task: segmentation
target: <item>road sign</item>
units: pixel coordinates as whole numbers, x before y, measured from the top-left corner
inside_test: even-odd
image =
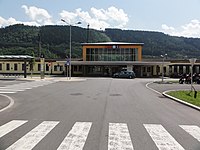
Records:
[[[70,60],[71,59],[67,58],[65,65],[69,66],[70,64]]]
[[[196,58],[192,58],[188,60],[190,61],[190,62],[192,66],[193,66],[197,59]]]

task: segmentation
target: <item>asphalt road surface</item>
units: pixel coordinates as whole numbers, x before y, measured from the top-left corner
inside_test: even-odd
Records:
[[[146,88],[145,86],[147,82],[152,81],[151,79],[123,79],[101,78],[88,78],[87,80],[78,82],[67,82],[55,80],[26,82],[12,81],[13,82],[0,81],[1,85],[0,92],[10,91],[6,95],[10,96],[15,102],[12,107],[0,113],[0,150],[28,150],[32,149],[37,150],[83,150],[160,150],[200,150],[200,112],[184,105],[178,103],[162,96]]]

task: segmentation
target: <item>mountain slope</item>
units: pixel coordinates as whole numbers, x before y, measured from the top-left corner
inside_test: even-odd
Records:
[[[110,37],[112,41],[129,42],[140,42],[144,43],[143,51],[143,55],[150,56],[148,57],[157,56],[167,53],[169,57],[175,58],[196,57],[200,58],[200,39],[198,38],[189,38],[170,36],[160,32],[140,31],[127,30],[113,29],[106,29],[106,35]]]
[[[106,29],[105,32],[97,30],[91,29],[90,30],[83,28],[72,26],[72,58],[82,58],[82,48],[80,43],[89,42],[105,42],[110,41],[119,42],[144,43],[143,52],[143,56],[149,58],[158,57],[162,54],[167,53],[169,57],[173,58],[182,59],[193,57],[200,58],[200,38],[189,38],[170,36],[160,32],[140,31],[127,30],[115,29]],[[34,53],[37,57],[39,54],[39,41],[41,41],[42,52],[46,58],[65,58],[69,53],[69,26],[59,26],[55,25],[38,27],[31,26],[27,26],[20,24],[9,26],[4,28],[0,28],[0,55],[4,54],[24,54],[31,55]]]

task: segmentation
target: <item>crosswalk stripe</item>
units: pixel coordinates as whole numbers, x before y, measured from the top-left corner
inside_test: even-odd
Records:
[[[191,135],[200,142],[200,128],[198,126],[190,125],[179,125],[179,126]]]
[[[59,124],[59,121],[43,121],[43,122],[30,131],[9,147],[5,150],[30,150],[34,148],[52,129],[54,129],[57,124]],[[83,150],[86,141],[93,122],[76,122],[72,128],[64,139],[59,146],[57,150]],[[109,123],[108,149],[109,150],[121,150],[123,149],[134,150],[127,124],[125,123]],[[159,150],[169,149],[172,150],[185,150],[168,132],[162,125],[158,124],[143,124],[143,125],[150,136]],[[28,120],[13,120],[1,126],[0,127],[0,138],[11,132],[24,124],[28,122]],[[200,142],[200,128],[195,125],[179,125],[182,129],[188,133]]]
[[[26,123],[27,122],[29,121],[23,120],[13,120],[1,126],[0,127],[0,138],[12,131],[22,125]]]
[[[25,87],[27,88],[23,87],[17,86],[15,87],[0,87],[0,90],[12,89],[15,90],[21,90],[32,89],[29,87]]]
[[[23,91],[25,90],[19,89],[0,89],[0,91]]]
[[[108,146],[108,150],[120,150],[125,149],[132,150],[134,149],[132,143],[129,133],[129,131],[127,125],[128,124],[122,123],[109,123],[109,129]]]
[[[29,132],[24,136],[17,141],[5,150],[30,150],[36,146],[56,125],[60,122],[54,121],[45,121],[43,122],[39,125]]]
[[[16,92],[9,91],[0,91],[1,94],[12,94],[17,92],[15,91]]]
[[[160,150],[165,150],[163,149],[170,150],[184,150],[184,148],[169,134],[162,125],[154,124],[144,124],[144,126],[151,137],[158,148]]]
[[[86,141],[88,135],[91,127],[92,125],[92,123],[90,122],[76,122],[70,131],[60,145],[57,150],[82,150]]]

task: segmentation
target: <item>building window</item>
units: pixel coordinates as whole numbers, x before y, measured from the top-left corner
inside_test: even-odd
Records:
[[[41,71],[41,64],[38,64],[38,66],[37,70],[40,71]]]
[[[54,66],[54,71],[57,71],[57,67],[59,66],[55,65]]]
[[[14,71],[17,71],[18,69],[18,64],[15,63],[14,66]]]
[[[49,71],[49,66],[50,65],[46,64],[46,71]]]
[[[63,66],[60,66],[60,71],[63,71]]]
[[[174,73],[177,73],[177,66],[174,66]]]
[[[24,66],[26,65],[22,64],[22,71],[24,71]]]
[[[86,51],[86,61],[137,61],[138,59],[138,49],[136,48],[113,48],[107,47],[109,48],[87,48]]]
[[[158,66],[156,66],[156,69],[157,75],[160,71],[160,67]]]
[[[147,67],[147,72],[151,72],[151,67]]]
[[[142,67],[143,72],[146,72],[146,67]]]
[[[186,66],[186,72],[187,74],[190,73],[190,66]]]
[[[0,70],[2,70],[2,63],[0,63]]]
[[[183,66],[179,66],[179,73],[182,74],[183,74]]]
[[[74,71],[77,72],[78,71],[77,66],[74,66]]]
[[[6,70],[9,71],[10,69],[10,64],[7,63],[6,66]]]
[[[133,53],[134,61],[138,61],[138,48],[134,48],[133,51],[134,55]]]
[[[166,67],[163,67],[163,70],[165,74],[166,72]]]
[[[78,71],[81,72],[82,72],[82,66],[79,66]]]

